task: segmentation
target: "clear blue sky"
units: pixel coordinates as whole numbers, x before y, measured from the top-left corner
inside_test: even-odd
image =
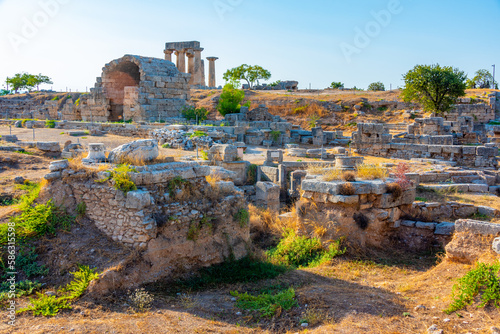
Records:
[[[419,0],[314,0],[308,1],[220,0],[134,1],[128,0],[88,1],[66,0],[0,0],[0,81],[18,72],[42,73],[53,78],[55,89],[83,90],[94,85],[96,76],[100,76],[103,65],[126,54],[134,54],[163,58],[164,42],[198,40],[205,49],[203,56],[217,56],[221,59],[216,63],[218,84],[223,84],[222,75],[225,70],[243,64],[259,64],[272,72],[272,80],[298,80],[300,88],[325,88],[333,81],[343,81],[348,88],[354,86],[366,88],[370,82],[381,81],[389,88],[389,83],[396,87],[402,84],[401,75],[415,65],[436,63],[458,67],[470,75],[482,68],[490,70],[492,64],[497,64],[497,80],[500,76],[500,0]],[[372,14],[382,12],[391,16],[382,15],[378,24]],[[359,31],[366,35],[364,39],[360,36]]]

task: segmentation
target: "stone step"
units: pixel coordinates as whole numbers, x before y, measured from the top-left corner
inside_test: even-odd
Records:
[[[444,184],[422,184],[422,183],[418,186],[425,190],[431,190],[439,192],[439,191],[446,192],[452,192],[473,193],[486,193],[490,192],[490,187],[486,184],[466,184],[462,183]]]

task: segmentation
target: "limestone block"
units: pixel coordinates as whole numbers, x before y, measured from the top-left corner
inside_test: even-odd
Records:
[[[432,230],[434,231],[436,227],[437,224],[435,223],[429,223],[418,221],[417,221],[415,225],[416,228]]]
[[[476,147],[472,146],[464,146],[463,145],[462,150],[463,155],[476,155]]]
[[[54,172],[46,174],[44,177],[47,181],[52,181],[58,179],[62,177],[62,173],[59,171],[55,172]]]
[[[490,207],[484,206],[479,206],[477,207],[478,211],[478,214],[490,217],[496,217],[498,214],[498,210],[495,209]]]
[[[493,251],[498,254],[500,254],[500,238],[496,238],[493,240],[492,247]]]
[[[47,152],[61,152],[61,150],[60,146],[58,142],[37,142],[36,145],[37,149]]]
[[[50,163],[49,168],[50,171],[53,172],[60,171],[66,169],[69,165],[68,160],[57,160],[59,161],[54,161]]]
[[[301,186],[303,191],[316,192],[330,194],[334,195],[338,193],[338,189],[339,183],[333,182],[322,182],[315,180],[304,180]]]
[[[435,228],[434,234],[439,235],[453,235],[453,234],[455,230],[455,223],[445,222],[441,222],[443,223],[438,223]]]
[[[357,204],[359,201],[359,196],[357,195],[348,196],[340,195],[329,195],[328,197],[328,201],[334,203],[342,203],[350,205]]]
[[[141,210],[150,205],[151,205],[151,195],[148,191],[138,190],[136,191],[131,191],[127,193],[125,206],[130,209],[134,209]]]
[[[108,157],[108,161],[115,163],[120,163],[124,160],[135,161],[151,161],[157,158],[159,154],[157,141],[150,139],[145,140],[140,140],[131,142],[120,146],[111,151]]]
[[[220,182],[216,182],[216,185],[219,190],[220,191],[224,193],[230,193],[234,192],[235,188],[235,186],[233,182],[229,181],[218,181]]]
[[[487,193],[489,190],[489,186],[486,184],[470,184],[468,185],[469,189],[469,192],[476,192]]]
[[[484,235],[500,235],[500,224],[490,223],[486,222],[467,219],[460,219],[455,222],[456,232],[467,232],[475,234]]]
[[[406,220],[402,220],[400,223],[401,226],[410,227],[415,227],[416,223],[415,221]]]
[[[470,216],[475,214],[478,212],[478,208],[473,205],[460,204],[460,206],[454,210],[454,215],[457,217],[462,217],[462,218],[466,217],[470,217]]]

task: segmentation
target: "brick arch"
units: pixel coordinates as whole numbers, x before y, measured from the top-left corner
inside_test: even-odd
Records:
[[[103,82],[104,93],[106,97],[110,101],[109,108],[109,114],[108,121],[118,121],[123,119],[124,104],[126,104],[125,91],[126,87],[138,87],[140,84],[140,79],[141,77],[139,64],[135,64],[134,59],[126,60],[116,63],[112,63],[104,69],[102,78]]]

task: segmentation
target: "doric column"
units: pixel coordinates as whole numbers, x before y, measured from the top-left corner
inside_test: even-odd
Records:
[[[172,49],[166,49],[168,50],[164,50],[165,56],[165,60],[170,61],[172,61],[172,53],[176,50]]]
[[[206,58],[209,62],[209,81],[208,86],[211,87],[216,87],[216,82],[215,65],[215,61],[219,59],[218,57],[208,57]]]
[[[202,78],[201,81],[201,85],[205,87],[206,85],[205,67],[205,63],[203,59],[201,61],[201,74]]]
[[[176,50],[175,55],[176,53],[177,59],[177,67],[180,72],[185,73],[186,73],[185,58],[185,50]]]
[[[192,49],[188,49],[187,51],[186,49],[186,55],[188,59],[188,73],[191,74],[191,77],[189,83],[191,85],[195,84],[194,83],[194,52]]]
[[[198,49],[194,49],[194,76],[193,85],[200,85],[204,86],[205,84],[203,78],[202,69],[202,65],[201,52],[205,49],[202,48]]]

